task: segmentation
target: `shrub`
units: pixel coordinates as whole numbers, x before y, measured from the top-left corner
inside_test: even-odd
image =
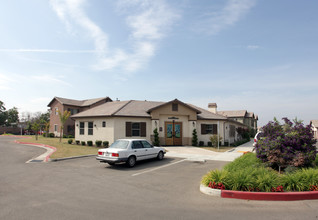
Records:
[[[107,141],[103,141],[103,146],[107,148],[109,146],[109,142]]]
[[[102,141],[98,140],[96,140],[95,143],[96,146],[99,147],[102,145]]]
[[[86,145],[86,142],[85,141],[81,141],[81,145],[84,146]]]
[[[155,128],[153,132],[154,132],[154,138],[153,145],[156,146],[160,146],[159,134],[157,128]]]
[[[93,146],[93,141],[87,141],[87,145],[89,146]]]
[[[239,136],[243,139],[249,139],[250,137],[250,130],[247,128],[238,127],[236,130]]]
[[[68,144],[72,144],[73,143],[73,139],[69,139],[68,142]]]
[[[192,146],[198,146],[198,140],[197,133],[196,129],[193,129],[192,138]]]
[[[77,140],[75,141],[78,146],[80,143],[80,142],[81,141]]]
[[[75,137],[72,135],[68,135],[69,140],[70,139],[73,139]]]
[[[63,138],[67,138],[67,135],[65,134],[63,134]]]
[[[223,185],[228,185],[228,180],[227,175],[228,177],[228,172],[224,170],[220,170],[216,169],[216,170],[211,171],[206,175],[202,178],[202,184],[206,185],[206,186],[210,184],[210,182],[221,183],[223,183]]]
[[[286,124],[282,125],[276,120],[274,122],[270,122],[262,128],[263,130],[262,138],[258,141],[256,147],[255,146],[257,157],[259,158],[264,162],[277,169],[277,168],[281,167],[285,168],[290,165],[297,167],[313,166],[316,158],[316,149],[315,145],[316,141],[313,136],[310,124],[305,127],[301,121],[294,120],[294,124],[286,118],[282,118]]]
[[[222,139],[222,138],[220,135],[218,138],[218,135],[213,135],[211,136],[210,137],[210,141],[214,147],[217,147],[218,145],[218,140],[221,141]]]
[[[208,146],[211,147],[212,147],[212,142],[208,142]]]
[[[204,146],[204,141],[199,141],[199,146]]]
[[[49,133],[49,137],[52,138],[56,137],[55,136],[54,133]]]

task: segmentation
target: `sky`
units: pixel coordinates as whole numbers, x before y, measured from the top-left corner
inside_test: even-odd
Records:
[[[80,100],[103,97],[122,100],[170,101],[176,98],[183,102],[193,104],[207,109],[208,103],[217,103],[218,111],[231,110],[246,110],[259,115],[258,125],[262,126],[275,117],[280,118],[285,117],[302,119],[306,124],[313,119],[318,119],[318,12],[318,0],[186,0],[75,0],[14,0],[1,2],[0,15],[0,100],[4,102],[6,108],[18,107],[19,112],[44,112],[48,109],[47,105],[55,96]]]

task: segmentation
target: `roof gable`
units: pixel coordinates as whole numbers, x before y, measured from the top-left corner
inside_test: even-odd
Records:
[[[97,98],[94,99],[80,100],[69,99],[60,97],[54,97],[48,105],[49,108],[55,100],[64,105],[69,105],[73,106],[84,107],[92,105],[103,100],[108,101],[112,101],[109,97]]]
[[[148,110],[148,113],[151,113],[153,111],[168,105],[173,104],[178,104],[182,105],[187,108],[191,109],[191,110],[196,112],[198,114],[202,112],[196,108],[192,107],[192,106],[180,101],[181,100],[175,99],[169,102],[161,103],[163,104],[154,107]]]

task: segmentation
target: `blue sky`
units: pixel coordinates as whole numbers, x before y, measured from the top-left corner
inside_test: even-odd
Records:
[[[274,117],[280,118],[285,117],[302,119],[307,123],[312,119],[318,119],[318,60],[318,0],[176,0],[172,1],[156,0],[54,0],[48,1],[38,0],[2,1],[0,11],[0,100],[4,102],[7,108],[18,107],[20,112],[28,112],[46,111],[47,105],[54,96],[76,99],[86,99],[109,96],[113,99],[167,101],[177,98],[182,101],[206,108],[209,102],[216,102],[219,110],[240,110],[245,109],[259,115],[259,124],[263,125]]]

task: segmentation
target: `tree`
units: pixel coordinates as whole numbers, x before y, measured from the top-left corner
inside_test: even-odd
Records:
[[[0,125],[4,125],[7,119],[7,114],[5,110],[7,109],[4,107],[4,104],[1,100],[0,102]]]
[[[314,162],[316,158],[316,141],[314,138],[312,130],[310,125],[305,126],[300,120],[294,120],[294,123],[287,118],[283,118],[285,123],[282,125],[276,120],[270,122],[262,128],[262,137],[258,141],[255,148],[257,157],[264,162],[276,169],[285,168],[289,166],[298,167],[302,167],[311,166]]]
[[[34,122],[31,127],[32,129],[35,133],[36,140],[38,140],[38,133],[40,128],[40,124],[36,122]]]
[[[192,146],[197,146],[198,144],[198,140],[197,133],[196,129],[194,129],[192,135]]]
[[[45,126],[46,137],[48,137],[49,130],[50,126],[50,121],[46,121],[48,122],[45,122],[44,126]]]
[[[19,121],[19,113],[17,108],[16,107],[12,107],[14,108],[8,110],[7,113],[7,118],[6,125],[9,126],[13,124],[14,123],[18,123]]]
[[[159,134],[157,128],[155,128],[153,132],[154,132],[154,138],[153,145],[156,146],[160,146]]]
[[[64,125],[69,117],[70,117],[71,113],[72,112],[65,110],[62,114],[58,109],[59,118],[61,123],[60,130],[60,142],[61,142],[63,135],[63,133]]]

